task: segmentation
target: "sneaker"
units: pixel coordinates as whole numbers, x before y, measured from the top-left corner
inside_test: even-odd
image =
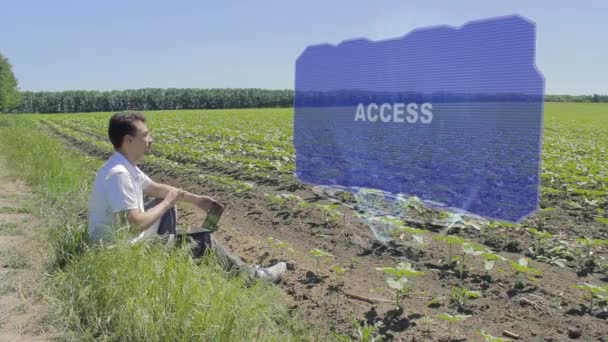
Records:
[[[285,262],[279,262],[273,266],[265,268],[259,268],[259,266],[256,266],[256,277],[274,283],[276,283],[286,271],[287,267]]]

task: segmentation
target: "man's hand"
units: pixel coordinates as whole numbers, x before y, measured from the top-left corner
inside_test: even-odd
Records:
[[[206,212],[210,210],[219,211],[221,212],[224,208],[224,206],[212,198],[207,196],[196,195],[182,190],[166,184],[162,184],[151,182],[143,191],[148,195],[157,198],[165,198],[166,202],[170,202],[171,206],[175,205],[177,201],[181,201],[189,203]],[[177,195],[174,193],[177,192]]]
[[[181,200],[184,195],[185,191],[181,189],[175,188],[170,188],[167,192],[164,200],[167,201],[170,205],[170,207],[174,206],[177,202]]]
[[[164,213],[172,207],[180,200],[184,197],[185,191],[181,189],[170,187],[172,188],[167,188],[163,201],[158,205],[145,212],[140,209],[131,209],[126,211],[126,218],[130,224],[131,231],[135,233],[139,233],[149,228],[155,222],[161,218]]]
[[[224,206],[212,198],[207,196],[204,196],[194,195],[192,200],[192,204],[198,208],[206,212],[207,212],[212,208],[219,208],[223,209],[225,207]]]

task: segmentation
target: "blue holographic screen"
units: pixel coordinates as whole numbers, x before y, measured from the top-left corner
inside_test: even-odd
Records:
[[[443,26],[416,30],[400,38],[374,42],[363,39],[345,41],[336,46],[324,44],[307,47],[296,62],[294,117],[294,144],[296,151],[296,175],[303,182],[311,184],[371,188],[418,197],[489,218],[517,222],[537,209],[539,198],[540,160],[543,120],[544,80],[535,65],[535,24],[520,16],[515,15],[470,22],[458,28]],[[424,115],[421,106],[430,103],[431,109]],[[408,104],[414,113],[407,112]]]

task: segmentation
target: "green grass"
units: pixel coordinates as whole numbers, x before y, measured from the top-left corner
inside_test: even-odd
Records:
[[[0,223],[0,236],[5,236],[22,235],[22,231],[21,230],[16,223],[10,222],[6,223]]]
[[[4,250],[0,251],[0,268],[20,269],[29,268],[29,263],[27,257],[24,253],[18,250],[13,249]]]
[[[284,303],[284,296],[278,288],[260,282],[248,283],[241,277],[226,274],[212,255],[199,264],[194,263],[185,250],[167,248],[159,244],[137,244],[133,246],[122,242],[109,247],[93,247],[89,244],[86,224],[83,220],[91,185],[100,161],[87,158],[65,149],[60,142],[42,131],[37,121],[27,116],[2,116],[0,120],[0,152],[16,175],[26,180],[39,199],[33,214],[46,219],[52,250],[49,281],[50,295],[56,298],[57,308],[56,324],[72,331],[75,340],[142,341],[187,341],[198,340],[231,341],[257,340],[262,341],[285,341],[306,339],[309,333],[299,327],[299,322],[291,317]]]
[[[26,214],[30,213],[30,210],[27,208],[22,208],[4,207],[0,207],[0,214]]]

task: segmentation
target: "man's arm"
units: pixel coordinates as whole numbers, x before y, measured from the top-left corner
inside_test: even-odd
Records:
[[[166,189],[163,194],[164,200],[152,209],[145,212],[139,207],[138,200],[138,195],[130,176],[127,172],[115,172],[106,179],[106,185],[108,198],[112,211],[118,215],[120,219],[128,221],[131,232],[138,233],[147,229],[156,221],[160,219],[164,213],[172,207],[183,195],[183,191],[179,189],[175,188]]]
[[[208,212],[212,207],[216,206],[220,206],[223,208],[221,204],[212,198],[207,196],[198,195],[185,191],[184,190],[183,195],[179,199],[179,201],[189,203],[202,210]],[[165,198],[167,193],[172,190],[176,191],[180,189],[170,186],[171,185],[158,183],[151,181],[144,190],[144,193],[149,196],[156,198]]]
[[[168,189],[164,194],[165,196],[163,201],[149,210],[143,212],[139,208],[126,210],[126,217],[130,225],[130,228],[132,232],[137,234],[147,229],[155,222],[160,219],[165,212],[175,205],[175,203],[183,197],[184,192],[176,188]]]

